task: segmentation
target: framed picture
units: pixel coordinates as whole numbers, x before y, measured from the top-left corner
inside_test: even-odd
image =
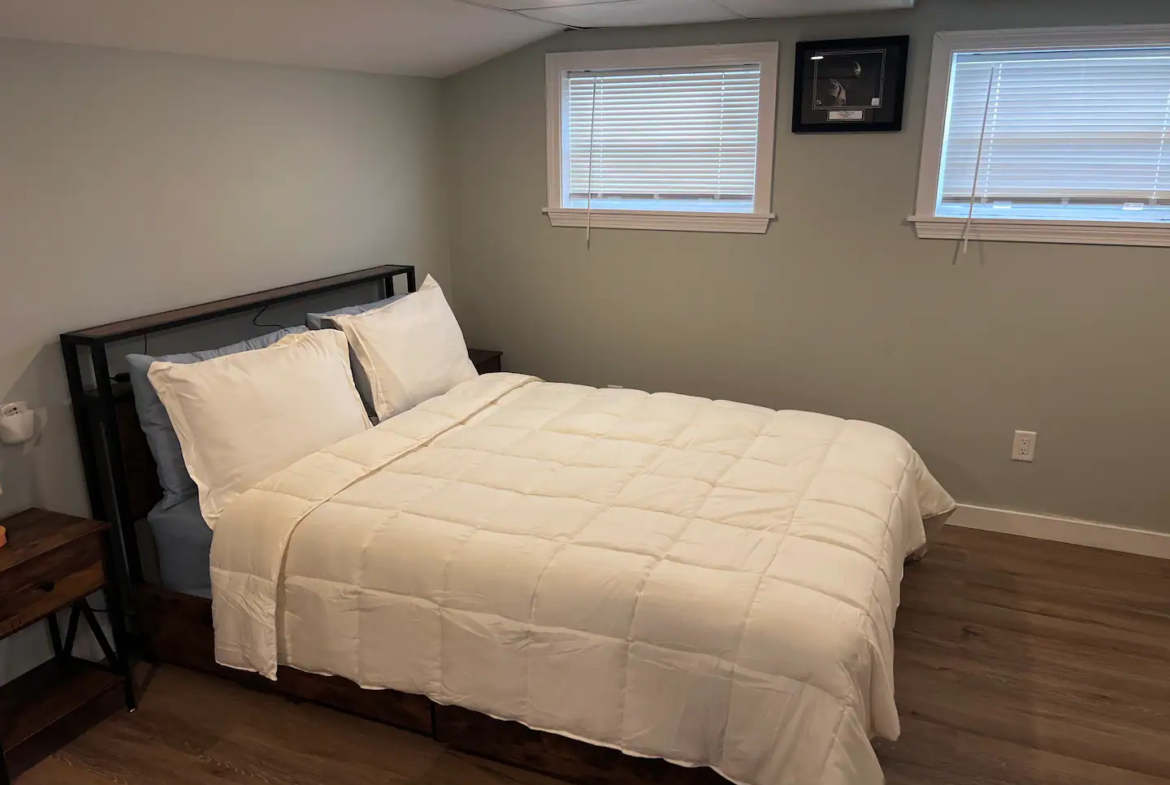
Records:
[[[909,36],[801,42],[796,45],[793,133],[858,132],[901,132],[906,77]]]

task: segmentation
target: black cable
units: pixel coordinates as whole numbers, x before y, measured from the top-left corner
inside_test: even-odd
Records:
[[[261,323],[259,320],[267,310],[269,306],[266,305],[261,308],[254,317],[252,321],[253,325],[260,328],[287,329],[284,325],[272,323]],[[142,354],[149,357],[149,335],[143,334],[143,343]],[[110,377],[111,381],[120,382],[128,380],[128,374],[115,374]]]
[[[259,320],[267,310],[269,306],[265,305],[256,314],[252,321],[253,326],[264,328],[286,329],[284,325],[268,323],[260,323]]]

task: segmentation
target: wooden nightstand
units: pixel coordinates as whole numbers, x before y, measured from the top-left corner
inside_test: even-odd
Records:
[[[33,508],[1,522],[7,529],[9,544],[0,549],[0,639],[43,620],[48,622],[55,657],[0,688],[0,784],[8,785],[13,777],[123,703],[133,711],[135,700],[125,647],[125,621],[111,576],[109,526],[103,523]],[[106,657],[105,665],[87,662],[71,656],[80,620],[85,620]],[[103,588],[117,652],[110,645],[85,597]],[[66,608],[71,609],[64,640],[55,613]]]
[[[502,370],[502,352],[498,351],[474,349],[468,349],[468,353],[471,360],[480,374],[499,372]]]

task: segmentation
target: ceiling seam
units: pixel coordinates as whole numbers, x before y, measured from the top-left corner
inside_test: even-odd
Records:
[[[556,26],[563,26],[556,23],[536,19],[523,13],[518,9],[508,9],[490,5],[482,4],[473,0],[452,0],[463,5],[515,16],[531,21],[535,21]],[[524,9],[528,11],[533,9]]]
[[[635,1],[637,0],[587,0],[566,5],[549,7],[545,6],[529,7],[514,9],[502,8],[497,6],[481,4],[475,0],[454,0],[469,6],[515,15],[528,20],[556,26],[571,30],[585,30],[593,28],[586,26],[580,26],[569,23],[553,22],[535,17],[525,12],[533,12],[555,10],[559,8],[575,8],[591,6],[614,6]],[[731,13],[737,13],[726,8]]]
[[[573,8],[602,5],[611,5],[615,6],[623,3],[636,2],[636,0],[585,0],[582,2],[575,2],[564,5],[528,7],[514,10],[518,12],[555,10],[563,8]]]
[[[713,3],[729,13],[730,13],[736,16],[741,20],[747,20],[751,18],[729,7],[721,0],[712,0]]]

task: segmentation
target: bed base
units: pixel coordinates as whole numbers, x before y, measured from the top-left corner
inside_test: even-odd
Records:
[[[282,665],[275,683],[255,674],[220,666],[214,660],[214,635],[210,600],[187,595],[149,584],[141,584],[137,591],[138,609],[149,658],[155,662],[168,663],[228,679],[252,689],[280,694],[293,699],[308,701],[427,736],[469,753],[586,785],[725,785],[728,781],[709,768],[684,768],[659,759],[635,758],[614,750],[531,729],[519,723],[497,719],[459,707],[438,705],[426,697],[389,690],[366,690],[341,677],[310,674]]]
[[[161,496],[155,463],[142,434],[129,385],[115,385],[110,381],[107,350],[113,343],[348,287],[378,284],[383,297],[395,290],[394,278],[406,277],[406,291],[416,291],[415,269],[409,266],[389,265],[64,334],[61,341],[93,518],[109,521],[126,562],[115,566],[119,589],[138,610],[136,629],[152,659],[223,677],[253,688],[313,702],[435,738],[458,749],[588,785],[725,785],[726,780],[709,768],[685,768],[655,759],[637,758],[456,707],[440,706],[421,696],[391,691],[364,690],[344,678],[321,676],[281,667],[276,682],[215,664],[211,601],[158,587],[152,537],[135,528]],[[947,514],[927,521],[928,544],[942,527]],[[90,369],[97,383],[94,390],[83,385]],[[909,560],[921,559],[928,547],[923,545]]]
[[[275,683],[256,674],[220,666],[215,661],[211,600],[184,594],[149,583],[139,584],[136,593],[140,626],[150,660],[171,664],[225,678],[252,689],[280,694],[295,700],[305,700],[430,737],[462,751],[586,785],[726,785],[727,780],[709,768],[684,768],[662,760],[627,756],[618,751],[535,730],[516,722],[500,720],[460,707],[439,705],[423,696],[390,690],[366,690],[341,677],[311,674],[285,666],[280,667]],[[920,560],[941,531],[951,512],[926,520],[927,544],[910,556],[908,562]],[[153,550],[148,546],[143,552],[150,556]]]

